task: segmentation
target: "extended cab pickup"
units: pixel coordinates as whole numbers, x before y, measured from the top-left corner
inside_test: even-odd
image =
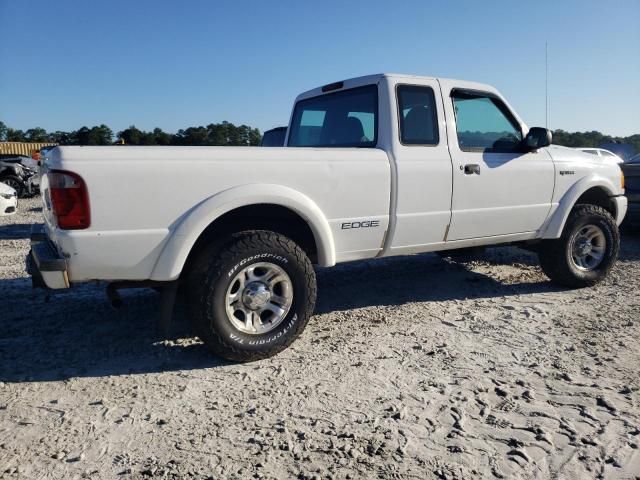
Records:
[[[550,145],[552,133],[542,128],[528,128],[497,90],[487,85],[463,81],[390,74],[378,74],[338,82],[302,93],[295,102],[283,147],[60,147],[50,150],[44,160],[41,187],[44,204],[44,226],[33,234],[28,264],[35,285],[65,289],[76,283],[98,280],[108,282],[107,291],[114,302],[119,288],[152,287],[161,290],[162,322],[168,321],[178,285],[183,289],[195,330],[212,351],[231,359],[248,360],[269,356],[287,347],[303,330],[314,309],[317,289],[313,265],[328,267],[343,262],[388,256],[514,243],[537,251],[544,271],[553,281],[573,287],[591,286],[605,277],[615,263],[619,247],[618,227],[627,209],[621,169],[577,150]]]

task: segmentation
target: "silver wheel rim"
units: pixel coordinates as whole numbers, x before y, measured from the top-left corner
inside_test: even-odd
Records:
[[[574,235],[571,242],[571,256],[574,266],[578,269],[584,271],[592,271],[598,267],[604,259],[607,245],[606,241],[606,237],[602,229],[595,225],[584,225]]]
[[[272,331],[284,320],[290,309],[293,298],[293,287],[289,275],[278,265],[267,262],[262,262],[249,265],[241,270],[232,280],[226,292],[226,310],[228,319],[236,329],[247,334],[263,334]]]

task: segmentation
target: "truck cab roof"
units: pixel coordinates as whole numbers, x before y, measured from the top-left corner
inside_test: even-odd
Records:
[[[441,83],[454,84],[459,88],[463,88],[471,90],[478,90],[498,94],[497,90],[490,85],[476,82],[438,77],[423,76],[394,73],[379,73],[377,74],[367,75],[343,80],[322,86],[303,92],[297,96],[296,102],[304,99],[318,96],[340,90],[355,88],[367,85],[377,84],[383,79],[388,79],[392,80],[396,83],[418,83],[425,80],[435,80]]]

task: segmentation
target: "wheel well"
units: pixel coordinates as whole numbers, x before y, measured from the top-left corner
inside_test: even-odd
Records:
[[[615,219],[617,214],[616,209],[615,202],[613,202],[606,190],[600,187],[593,187],[584,192],[577,200],[575,204],[589,204],[599,206],[607,210]]]
[[[201,249],[215,242],[221,241],[235,233],[251,230],[269,230],[287,236],[306,252],[312,263],[317,263],[317,247],[313,233],[306,221],[295,212],[283,206],[272,204],[257,204],[238,208],[226,213],[212,222],[200,235],[191,250],[185,263],[183,271],[189,271],[192,262],[197,256]]]

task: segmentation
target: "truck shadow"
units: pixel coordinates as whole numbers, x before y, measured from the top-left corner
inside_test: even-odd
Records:
[[[441,258],[435,254],[426,254],[402,257],[397,257],[340,265],[331,269],[318,271],[319,285],[319,295],[316,313],[320,314],[370,306],[391,306],[414,302],[431,302],[485,298],[504,297],[563,290],[550,282],[532,267],[537,264],[537,258],[531,253],[518,251],[517,258],[501,249],[491,249],[480,261],[458,262]],[[508,264],[513,270],[513,279],[500,280],[492,277],[492,269]],[[487,273],[480,273],[471,269],[476,262],[481,262]],[[535,280],[523,282],[521,278],[524,268],[529,276],[534,276]]]
[[[76,377],[95,377],[217,367],[230,363],[210,354],[199,340],[193,337],[186,325],[183,309],[178,306],[172,331],[169,337],[160,337],[157,331],[158,294],[151,290],[137,290],[124,293],[125,306],[117,310],[112,308],[106,298],[103,285],[85,285],[64,293],[49,294],[41,290],[32,290],[29,278],[0,281],[0,289],[5,293],[0,300],[0,381],[13,382],[63,380]]]
[[[190,332],[183,305],[177,305],[171,338],[158,338],[156,331],[158,295],[151,290],[133,290],[124,292],[125,306],[118,311],[110,307],[104,292],[104,285],[83,284],[67,292],[51,294],[31,288],[29,277],[0,280],[0,381],[5,382],[51,381],[82,377],[96,377],[221,367],[231,363],[212,355]],[[318,269],[319,296],[316,311],[318,315],[368,306],[391,306],[414,302],[432,302],[481,298],[499,298],[562,290],[549,282],[537,268],[535,255],[515,249],[507,249],[498,253],[492,249],[480,264],[455,263],[432,254],[396,257],[340,265],[331,269]],[[638,260],[640,237],[624,237],[621,254],[622,261]]]

